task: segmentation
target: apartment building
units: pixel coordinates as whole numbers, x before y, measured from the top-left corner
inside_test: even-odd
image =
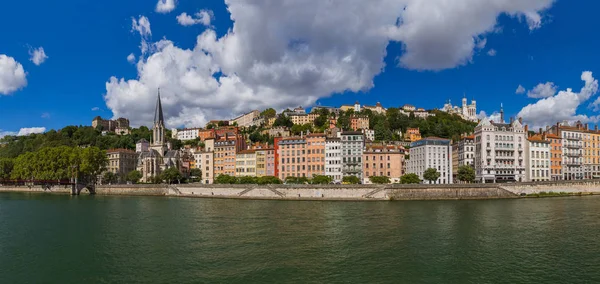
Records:
[[[256,150],[250,149],[248,150],[244,150],[240,151],[236,154],[236,158],[235,163],[236,163],[235,174],[237,177],[250,176],[257,176],[257,159]]]
[[[194,163],[196,168],[200,169],[202,172],[201,182],[205,184],[212,184],[214,181],[214,144],[215,140],[211,138],[204,141],[205,145],[203,149],[193,151]]]
[[[197,138],[199,138],[199,133],[204,129],[198,128],[186,128],[184,129],[179,130],[177,129],[173,129],[172,131],[172,135],[177,139],[183,141],[189,140],[193,140]]]
[[[306,139],[303,137],[290,137],[281,139],[278,142],[278,168],[279,178],[284,181],[286,177],[308,177],[306,156],[307,146]]]
[[[308,113],[310,114],[302,113],[289,113],[288,115],[293,124],[298,125],[309,124],[313,124],[315,119],[319,117],[319,114],[315,113]]]
[[[531,181],[535,182],[544,181],[551,181],[551,143],[543,134],[537,134],[527,138],[526,150],[526,154],[529,166],[527,170],[526,181]]]
[[[354,130],[352,131],[357,131],[363,129],[369,129],[369,117],[366,115],[352,115],[350,118],[350,127]]]
[[[584,152],[583,148],[584,133],[587,132],[587,124],[585,127],[581,122],[577,122],[573,125],[564,122],[562,123],[558,123],[552,127],[551,132],[558,135],[562,138],[562,168],[563,180],[580,180],[584,178]]]
[[[407,128],[405,136],[405,140],[412,142],[414,142],[422,139],[419,128]]]
[[[307,177],[311,178],[316,175],[325,175],[325,158],[326,138],[325,134],[310,134],[306,136],[307,150]]]
[[[253,111],[243,114],[229,121],[229,125],[233,125],[233,126],[237,125],[239,127],[248,127],[252,125],[253,125],[255,119],[259,117],[261,113],[257,110],[253,110]]]
[[[375,176],[385,176],[389,177],[392,183],[398,183],[403,174],[405,153],[404,147],[396,145],[376,144],[368,143],[365,147],[363,154],[363,170],[364,176],[363,183],[367,184],[371,183],[368,177]]]
[[[106,151],[108,160],[107,171],[111,172],[119,177],[117,182],[122,183],[126,181],[126,177],[129,172],[136,170],[137,164],[137,160],[138,154],[134,151],[126,149],[111,149]]]
[[[274,171],[275,162],[274,161],[274,148],[262,148],[258,149],[255,149],[256,153],[256,177],[269,176],[275,176]]]
[[[465,135],[461,136],[461,139],[452,144],[452,168],[454,176],[454,180],[456,183],[457,179],[458,169],[462,166],[468,166],[475,167],[474,163],[475,153],[475,137],[472,133],[471,135]]]
[[[525,145],[527,142],[527,126],[523,127],[520,121],[511,119],[511,123],[504,123],[503,112],[502,110],[500,122],[495,122],[484,119],[475,127],[475,163],[476,179],[483,183],[487,183],[524,181],[526,178],[527,161],[525,155]]]
[[[214,175],[217,176],[222,175],[220,174],[234,176],[236,171],[236,164],[237,140],[234,138],[226,139],[228,138],[222,138],[215,141],[214,146]]]
[[[362,181],[363,177],[362,168],[362,155],[364,144],[364,135],[360,132],[350,131],[340,133],[342,152],[342,173],[343,177],[350,176],[356,176]]]
[[[325,175],[331,177],[333,181],[337,183],[342,181],[342,155],[341,138],[333,138],[327,137],[325,141]]]
[[[600,178],[600,133],[598,130],[597,125],[594,130],[589,130],[584,136],[584,179],[596,179]]]
[[[429,137],[411,143],[411,147],[409,151],[410,155],[406,168],[407,173],[412,173],[418,175],[425,183],[429,183],[429,181],[425,181],[423,175],[426,170],[430,168],[436,169],[440,174],[439,180],[432,182],[436,184],[453,184],[452,159],[452,148],[450,144],[450,140],[436,137]]]
[[[555,134],[549,133],[551,134],[546,134],[546,138],[550,143],[550,170],[551,180],[555,181],[563,179],[562,168],[562,138]]]

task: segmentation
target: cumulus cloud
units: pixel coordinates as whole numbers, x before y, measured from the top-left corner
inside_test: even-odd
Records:
[[[500,113],[496,111],[489,115],[484,111],[480,111],[480,112],[477,116],[477,118],[481,120],[485,120],[497,122],[501,122],[501,115]]]
[[[490,49],[487,53],[488,56],[492,56],[493,57],[497,55],[497,51],[494,49]]]
[[[176,1],[174,0],[158,0],[155,11],[159,13],[168,13],[175,9],[176,3]]]
[[[579,92],[575,92],[570,88],[559,92],[555,95],[541,99],[534,103],[527,105],[519,112],[518,116],[523,118],[524,121],[536,128],[554,124],[558,122],[566,121],[573,122],[579,120],[583,122],[589,122],[596,121],[598,117],[589,117],[585,115],[577,114],[578,107],[587,101],[598,92],[598,81],[592,76],[592,72],[586,71],[582,73],[581,78],[585,83]],[[600,104],[600,99],[598,99],[591,105],[596,105]]]
[[[526,91],[526,89],[521,85],[519,85],[515,92],[517,94],[524,94]]]
[[[201,125],[208,119],[228,118],[253,109],[261,109],[272,106],[280,109],[292,106],[314,104],[316,100],[336,93],[366,91],[373,87],[373,80],[385,67],[386,49],[391,40],[401,42],[404,49],[398,62],[406,68],[424,70],[438,70],[455,67],[470,62],[477,45],[484,46],[485,35],[497,29],[497,19],[500,13],[541,22],[541,13],[552,4],[552,0],[537,0],[525,1],[497,0],[493,2],[476,0],[447,1],[443,0],[393,0],[347,1],[327,1],[317,0],[289,1],[226,0],[233,26],[225,35],[219,37],[211,27],[199,35],[193,48],[183,49],[166,39],[153,43],[142,44],[142,57],[138,59],[137,69],[138,73],[135,79],[111,77],[106,84],[105,102],[115,116],[129,117],[133,125],[150,124],[157,90],[160,86],[167,123],[170,127],[182,125],[190,126]],[[133,26],[142,26],[140,18]]]
[[[127,57],[127,61],[130,63],[134,63],[136,58],[134,54],[132,53],[130,53]]]
[[[541,83],[539,84],[527,93],[527,96],[531,98],[545,98],[550,97],[555,95],[557,91],[557,87],[554,83],[550,82],[546,82],[548,83]]]
[[[24,70],[22,65],[13,58],[3,54],[0,54],[0,94],[7,95],[12,93],[26,86],[27,85],[26,74]]]
[[[46,131],[46,127],[33,127],[29,128],[21,128],[18,132],[10,131],[2,131],[0,128],[0,138],[2,138],[5,136],[26,136],[26,135],[42,133]]]
[[[143,37],[147,37],[152,35],[151,30],[150,23],[147,17],[143,16],[139,16],[139,18],[137,21],[136,19],[132,17],[132,32],[136,32],[136,31]]]
[[[189,26],[197,24],[201,24],[205,26],[210,26],[211,22],[211,21],[214,16],[213,12],[210,10],[201,10],[200,12],[196,13],[193,17],[184,12],[177,16],[176,18],[179,24],[185,26]]]
[[[30,57],[30,61],[31,61],[37,66],[41,65],[48,57],[45,53],[43,47],[40,47],[36,49],[30,49],[29,53]]]
[[[98,107],[94,107],[90,110],[95,111],[97,111],[101,109]]]

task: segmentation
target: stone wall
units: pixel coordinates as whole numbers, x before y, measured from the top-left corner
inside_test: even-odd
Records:
[[[517,195],[528,194],[536,194],[542,192],[552,192],[557,193],[561,192],[572,193],[600,193],[600,181],[594,180],[589,180],[585,181],[570,181],[552,182],[530,183],[519,183],[503,185],[499,186]]]
[[[39,186],[0,186],[0,192],[31,192],[48,193],[71,194],[71,187],[58,187],[60,186],[53,187],[49,189],[45,189],[41,186],[37,185]]]
[[[96,194],[101,195],[133,195],[156,196],[162,196],[167,195],[168,190],[167,186],[163,185],[102,185],[96,187]],[[82,194],[86,194],[83,191]]]

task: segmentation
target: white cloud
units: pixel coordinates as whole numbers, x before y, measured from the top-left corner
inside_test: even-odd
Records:
[[[24,70],[22,65],[13,58],[3,54],[0,54],[0,94],[8,95],[26,86],[27,85],[26,74]]]
[[[29,53],[30,57],[30,61],[31,61],[37,66],[41,65],[48,57],[45,53],[43,47],[40,47],[36,49],[30,49]]]
[[[205,26],[210,26],[211,22],[211,21],[214,16],[213,12],[210,10],[201,10],[201,11],[195,14],[195,18],[191,16],[184,12],[177,16],[176,18],[179,24],[185,26],[189,26],[197,24],[201,24]]]
[[[486,46],[487,42],[487,39],[485,38],[482,39],[476,38],[476,48],[478,49],[482,49]]]
[[[158,0],[155,11],[161,13],[168,13],[175,9],[176,3],[176,1],[174,0]]]
[[[90,110],[95,111],[97,111],[101,109],[98,107],[94,107]]]
[[[519,85],[515,92],[517,94],[524,94],[526,91],[526,89],[521,85]]]
[[[130,53],[127,57],[127,61],[130,63],[134,63],[136,58],[134,54],[132,53]]]
[[[488,56],[492,56],[493,57],[497,55],[497,51],[494,49],[490,49],[487,53]]]
[[[527,96],[531,98],[545,98],[550,97],[555,95],[557,91],[557,87],[554,83],[550,82],[546,82],[548,83],[541,83],[539,84],[527,93]]]
[[[283,1],[226,0],[227,7],[234,26],[220,38],[211,27],[197,37],[196,46],[191,49],[184,49],[165,39],[155,43],[146,43],[142,40],[142,56],[138,59],[136,79],[111,77],[106,84],[105,102],[115,116],[129,117],[134,126],[151,122],[157,88],[161,88],[164,110],[170,126],[195,126],[204,124],[207,119],[228,118],[249,110],[269,107],[282,108],[300,105],[312,105],[316,100],[336,93],[366,91],[373,87],[373,78],[384,70],[386,49],[390,41],[401,41],[404,51],[400,58],[401,65],[411,69],[437,70],[459,66],[470,61],[477,42],[481,46],[486,34],[497,30],[497,17],[502,13],[517,17],[530,17],[541,12],[552,4],[552,0],[535,0],[527,1],[497,0],[493,2],[476,0],[431,0],[426,2],[419,0],[388,0],[354,1],[325,1],[319,0]],[[141,19],[133,26],[141,26]]]
[[[598,117],[589,117],[585,115],[577,114],[578,107],[589,99],[598,92],[598,81],[594,79],[591,72],[586,71],[582,73],[581,78],[585,84],[578,93],[573,92],[571,88],[559,92],[555,95],[541,99],[534,103],[527,105],[519,112],[518,116],[523,118],[524,122],[535,128],[542,127],[564,121],[574,122],[580,119],[583,123],[596,121]],[[599,99],[591,105],[600,105]]]
[[[481,120],[485,120],[497,122],[501,122],[501,114],[498,112],[494,112],[490,115],[486,115],[488,114],[484,111],[480,111],[480,112],[477,116],[477,118]]]
[[[50,113],[46,112],[44,112],[43,114],[42,112],[41,118],[43,118],[47,119],[51,117]]]
[[[147,17],[143,16],[139,16],[139,18],[137,21],[136,19],[132,17],[132,32],[136,31],[144,38],[145,38],[152,35],[151,30],[150,23]]]
[[[2,138],[5,136],[26,136],[26,135],[42,133],[46,131],[46,127],[33,127],[29,128],[21,128],[18,132],[10,131],[2,131],[0,128],[0,138]]]

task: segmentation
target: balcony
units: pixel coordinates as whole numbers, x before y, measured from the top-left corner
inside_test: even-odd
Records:
[[[570,161],[566,162],[566,165],[569,166],[580,166],[583,164],[580,162],[573,161]]]
[[[566,153],[565,156],[570,157],[580,157],[583,155],[580,153]]]
[[[580,137],[570,136],[566,136],[568,137],[565,137],[565,139],[575,141],[580,141],[583,139]]]
[[[564,148],[573,149],[582,149],[582,146],[580,145],[570,144],[566,144],[568,145],[563,146]]]
[[[496,156],[495,159],[498,160],[509,160],[514,161],[515,157],[513,156]]]

